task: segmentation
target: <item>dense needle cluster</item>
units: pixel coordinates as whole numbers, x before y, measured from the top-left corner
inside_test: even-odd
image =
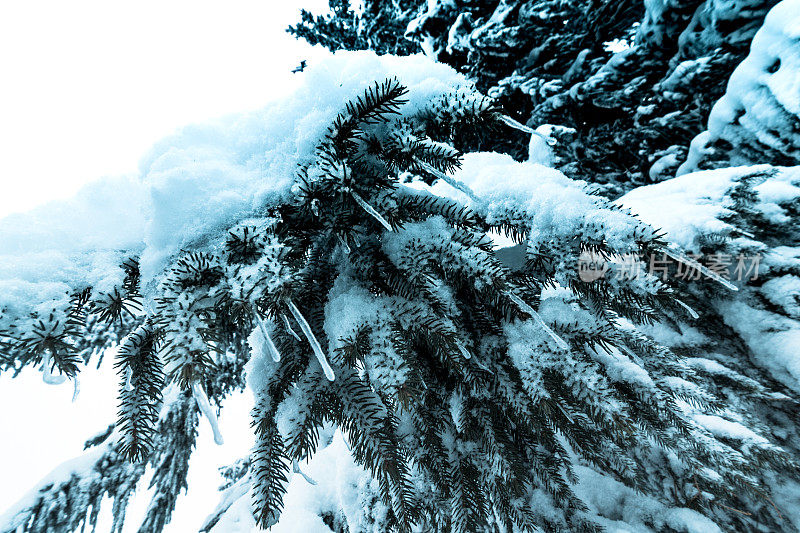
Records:
[[[496,129],[503,120],[488,98],[456,92],[411,115],[401,114],[407,91],[398,80],[388,79],[368,87],[362,96],[346,104],[319,144],[315,161],[301,167],[290,199],[237,224],[226,236],[179,255],[159,279],[152,305],[143,310],[133,261],[113,297],[86,288],[64,309],[71,322],[21,319],[2,339],[5,365],[18,368],[44,360],[69,375],[86,325],[86,311],[122,328],[126,311],[136,324],[119,347],[120,404],[115,453],[154,464],[156,493],[144,532],[162,529],[184,480],[198,410],[214,419],[208,397],[217,402],[242,382],[244,361],[253,356],[249,380],[257,398],[252,418],[257,440],[248,465],[257,522],[266,528],[278,519],[292,465],[313,455],[320,445],[320,431],[333,424],[343,432],[354,457],[378,481],[379,497],[388,510],[384,527],[398,530],[475,531],[487,529],[599,530],[574,490],[576,465],[588,465],[654,497],[708,513],[724,521],[768,492],[759,479],[760,467],[794,467],[787,454],[763,437],[745,443],[717,438],[693,420],[692,413],[718,412],[724,405],[698,383],[697,373],[687,362],[637,330],[637,324],[689,313],[672,288],[651,275],[629,280],[611,276],[589,283],[578,277],[578,259],[588,253],[610,262],[634,253],[644,261],[667,246],[656,231],[614,205],[571,184],[567,187],[575,211],[555,228],[546,224],[548,194],[561,194],[547,178],[530,186],[532,198],[490,202],[457,178],[463,155],[449,143],[476,128]],[[27,530],[44,530],[48,523],[29,516]],[[161,399],[166,378],[180,389]],[[498,250],[499,235],[513,239],[513,246]]]

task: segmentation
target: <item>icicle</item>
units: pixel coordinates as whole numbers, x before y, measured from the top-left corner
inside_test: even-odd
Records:
[[[537,323],[556,343],[562,350],[569,350],[569,345],[547,325],[538,313],[533,308],[512,292],[508,292],[507,294],[512,301],[518,305],[520,309],[531,316]]]
[[[393,231],[393,229],[387,220],[369,204],[359,195],[354,191],[350,190],[350,194],[361,207],[369,214],[373,217],[381,224],[382,224],[387,231]]]
[[[299,335],[295,332],[291,326],[290,322],[288,318],[285,314],[281,314],[282,318],[284,322],[285,326],[289,332],[296,340],[300,341],[302,340]]]
[[[550,147],[554,145],[558,142],[551,137],[545,135],[527,126],[504,114],[498,114],[499,120],[510,127],[529,134],[538,136],[545,140]]]
[[[351,249],[347,242],[345,238],[344,238],[340,235],[338,235],[339,240],[342,245],[344,250],[346,254],[350,254],[351,253]]]
[[[469,351],[467,349],[461,342],[457,342],[456,344],[464,358],[468,360],[471,359],[471,355]]]
[[[50,362],[51,362],[51,352],[45,349],[42,366],[43,376],[43,381],[48,384],[53,385],[60,385],[66,381],[66,376],[62,375],[57,376],[52,374]]]
[[[479,367],[481,369],[487,372],[490,372],[489,368],[484,364],[481,362],[476,358],[473,360],[475,365]]]
[[[73,404],[78,399],[80,392],[80,383],[79,379],[77,375],[76,374],[73,378],[73,394],[71,400]]]
[[[213,434],[215,443],[221,446],[224,442],[218,426],[218,420],[210,404],[207,396],[200,382],[194,381],[191,386],[193,395],[199,409],[206,417],[209,421]]]
[[[415,158],[414,162],[427,172],[467,195],[471,199],[477,202],[479,197],[466,185],[440,171],[424,161]]]
[[[464,412],[463,397],[458,392],[454,392],[450,397],[449,406],[450,415],[457,432],[461,433],[464,429],[463,410]]]
[[[696,269],[706,276],[712,279],[732,291],[738,291],[738,287],[693,259],[676,250],[669,248],[663,247],[659,249],[669,257],[676,261],[681,262],[688,266]]]
[[[317,358],[325,374],[326,378],[330,381],[334,381],[335,377],[334,373],[327,360],[326,356],[308,323],[300,311],[295,305],[291,299],[287,299],[286,303],[294,317],[300,326]]]
[[[313,485],[317,485],[317,482],[312,478],[306,474],[301,470],[297,459],[293,459],[293,472],[301,475],[309,484]]]
[[[491,372],[488,367],[484,364],[477,360],[476,359],[475,363],[478,367],[487,372]]]
[[[693,319],[695,319],[699,318],[699,314],[692,308],[690,306],[679,299],[675,299],[677,303],[681,306],[690,314]]]
[[[125,390],[130,391],[133,389],[131,382],[132,371],[129,365],[126,370]]]
[[[280,353],[275,345],[268,332],[261,317],[256,314],[256,318],[261,332],[265,340],[266,345],[274,362],[280,362],[281,358]]]
[[[755,238],[754,234],[750,232],[734,226],[733,229],[734,232],[751,239],[755,239]]]
[[[557,401],[556,400],[555,404],[564,415],[570,423],[574,423],[573,419],[563,406]]]

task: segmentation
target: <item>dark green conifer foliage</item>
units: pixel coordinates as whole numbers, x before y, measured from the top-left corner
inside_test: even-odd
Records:
[[[689,141],[704,130],[712,104],[722,96],[731,72],[747,53],[749,43],[776,0],[756,0],[719,3],[713,0],[680,0],[648,3],[641,0],[449,0],[394,2],[363,0],[363,9],[355,14],[347,0],[331,1],[331,15],[315,17],[303,10],[301,21],[289,31],[296,36],[331,49],[366,49],[403,55],[423,51],[473,78],[479,89],[495,98],[506,114],[534,127],[544,124],[567,126],[552,133],[560,142],[555,145],[556,163],[568,176],[599,184],[608,197],[616,197],[637,186],[671,177],[688,151]],[[506,128],[489,140],[488,148],[524,158],[526,138]],[[785,155],[764,151],[754,161],[785,164]],[[631,48],[616,57],[606,43],[624,41]]]
[[[141,461],[148,457],[152,447],[152,433],[155,428],[161,406],[161,397],[164,381],[161,362],[159,357],[158,334],[151,326],[142,326],[127,336],[118,349],[117,360],[114,365],[120,378],[119,415],[118,430],[124,436],[120,446],[121,453],[134,461]]]
[[[249,464],[257,523],[268,527],[279,517],[292,462],[306,459],[320,447],[320,433],[329,423],[343,430],[355,460],[373,474],[392,529],[470,532],[486,528],[599,531],[574,489],[577,465],[587,465],[653,497],[698,510],[730,524],[730,515],[768,494],[758,474],[765,468],[795,469],[790,456],[768,441],[743,445],[718,439],[690,420],[680,402],[711,413],[721,402],[697,383],[697,373],[681,358],[626,325],[685,315],[675,290],[656,280],[583,282],[574,266],[586,251],[609,258],[635,252],[646,260],[666,246],[657,232],[601,198],[578,191],[602,217],[574,225],[572,233],[530,236],[541,229],[522,206],[488,207],[475,198],[474,207],[402,184],[403,180],[446,181],[468,196],[475,194],[449,174],[460,165],[461,153],[447,143],[464,129],[500,127],[501,118],[492,102],[478,95],[447,97],[412,115],[402,114],[406,90],[398,80],[390,79],[370,85],[361,97],[347,104],[321,140],[316,159],[300,168],[290,199],[231,229],[220,241],[181,254],[159,279],[150,316],[134,314],[138,328],[124,340],[117,365],[121,376],[120,450],[107,439],[91,494],[75,509],[56,508],[77,527],[106,490],[116,498],[115,520],[123,520],[125,502],[142,471],[137,465],[103,472],[104,460],[116,465],[123,455],[146,461],[156,469],[151,485],[156,490],[141,531],[162,531],[186,482],[187,463],[196,438],[198,386],[216,403],[242,384],[243,365],[250,355],[247,337],[262,339],[263,353],[255,353],[253,424],[257,440]],[[101,306],[88,288],[74,303],[69,315],[110,318],[111,327],[125,328],[124,305]],[[9,366],[35,364],[44,347],[27,344],[5,331],[3,357]],[[513,266],[496,251],[489,233],[512,236],[522,256]],[[162,372],[182,389],[156,418]],[[75,352],[86,330],[76,326],[48,337]],[[368,308],[375,310],[342,327],[332,307],[350,299],[342,315]],[[56,522],[36,510],[22,530],[45,531]],[[551,302],[559,311],[543,319],[542,294],[569,288]],[[132,302],[139,298],[138,280],[117,291]],[[673,479],[670,486],[649,474],[655,470]],[[64,489],[62,485],[46,489],[41,501]]]
[[[603,236],[603,227],[595,238],[576,237],[573,242],[556,242],[530,256],[522,270],[512,271],[499,261],[485,232],[492,230],[523,238],[532,228],[511,213],[491,221],[446,199],[397,187],[398,174],[408,172],[436,179],[458,165],[458,154],[425,135],[424,126],[443,109],[435,105],[411,119],[393,118],[404,94],[394,80],[373,86],[337,118],[319,148],[318,161],[302,169],[296,202],[278,208],[273,232],[282,249],[276,257],[282,279],[254,294],[261,317],[272,322],[271,336],[281,357],[258,397],[253,415],[258,437],[252,470],[260,525],[271,525],[280,511],[290,462],[314,454],[323,424],[333,422],[345,432],[356,460],[374,474],[394,528],[407,531],[414,524],[440,531],[475,531],[497,522],[504,527],[585,530],[600,529],[584,517],[585,505],[573,492],[572,454],[648,494],[662,492],[644,473],[661,450],[678,454],[696,487],[684,505],[713,509],[722,501],[739,505],[761,489],[752,476],[758,464],[791,465],[789,458],[775,446],[745,452],[720,443],[694,426],[678,406],[679,399],[714,412],[721,404],[707,392],[671,388],[669,376],[692,380],[694,374],[676,355],[617,325],[618,316],[640,323],[679,310],[671,290],[642,291],[634,285],[586,284],[575,278],[568,281],[575,295],[570,304],[593,316],[593,326],[567,320],[550,332],[529,304],[564,272],[558,258],[573,257],[587,249],[610,256],[617,253]],[[327,379],[305,339],[292,333],[278,318],[286,314],[287,301],[296,303],[316,338],[326,336],[326,307],[337,290],[337,282],[352,283],[364,294],[391,307],[391,316],[367,320],[347,336],[327,341],[336,348],[329,355],[335,381]],[[596,351],[624,350],[654,378],[650,386],[610,376],[591,355]],[[526,324],[531,362],[521,368],[511,362],[508,324]],[[640,224],[629,239],[645,257],[665,246],[654,231]],[[535,492],[543,490],[562,518],[555,521],[529,504]],[[707,464],[726,472],[720,480],[707,475]],[[486,111],[481,115],[489,126],[498,115]],[[746,490],[731,496],[730,485]],[[698,494],[718,494],[712,501]],[[444,122],[453,115],[437,115]]]
[[[417,50],[419,46],[403,37],[408,16],[414,13],[420,2],[419,0],[394,0],[390,2],[370,2],[367,8],[370,17],[366,18],[352,11],[350,0],[329,0],[331,15],[315,15],[305,9],[301,10],[301,21],[296,25],[286,30],[294,36],[308,40],[312,44],[320,44],[331,50],[345,50],[372,49],[382,53],[408,54]],[[398,11],[407,15],[398,17]]]

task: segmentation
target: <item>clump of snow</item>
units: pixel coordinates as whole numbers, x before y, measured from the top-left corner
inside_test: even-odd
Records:
[[[786,311],[788,315],[794,318],[800,318],[800,278],[791,274],[788,274],[769,280],[762,285],[762,294],[774,305],[778,306]]]
[[[656,184],[634,189],[618,200],[619,204],[629,209],[642,220],[666,233],[667,240],[685,250],[692,251],[697,250],[699,237],[713,234],[726,236],[739,229],[724,220],[734,215],[735,201],[732,195],[736,186],[744,180],[757,180],[752,187],[758,198],[752,208],[763,213],[769,220],[779,223],[786,221],[787,213],[781,205],[800,197],[800,167],[772,167],[768,165],[754,165],[711,170],[688,174]]]
[[[320,140],[345,103],[363,94],[364,89],[376,81],[397,77],[408,89],[407,102],[401,109],[402,114],[413,114],[443,94],[472,85],[451,68],[419,55],[405,57],[379,56],[370,51],[348,52],[341,51],[305,71],[302,85],[287,98],[269,105],[261,110],[231,117],[206,125],[188,127],[178,134],[159,143],[142,164],[142,175],[150,190],[152,199],[143,264],[144,276],[157,274],[165,259],[181,248],[214,232],[227,227],[258,209],[288,199],[297,165],[310,162]]]
[[[214,510],[206,519],[201,527],[200,531],[212,531],[217,533],[230,532],[258,531],[254,516],[251,510],[249,495],[251,484],[249,473],[224,491],[218,504]]]
[[[798,321],[764,309],[757,308],[744,301],[732,301],[719,304],[726,323],[741,335],[751,348],[758,364],[770,370],[774,377],[796,391],[800,391],[800,358],[797,351],[800,344],[800,325]]]
[[[722,531],[715,523],[698,512],[687,508],[669,507],[655,499],[644,495],[625,485],[586,466],[576,466],[575,471],[579,481],[574,491],[590,508],[590,513],[598,515],[598,520],[609,532],[658,531],[664,530],[683,531],[690,533],[713,533]]]
[[[429,24],[434,25],[436,20],[441,18],[444,11],[456,9],[454,0],[428,0],[426,10],[422,11],[413,19],[409,23],[403,36],[407,39],[419,41],[422,49],[426,56],[435,59],[438,53],[433,44],[434,40],[433,36],[429,33]]]
[[[646,222],[666,232],[668,240],[686,250],[694,250],[696,237],[702,234],[726,232],[730,231],[730,225],[720,220],[720,217],[731,213],[725,206],[724,197],[734,184],[736,179],[768,166],[754,168],[746,167],[720,169],[676,178],[657,184],[634,189],[618,200],[620,204],[628,208]]]
[[[763,25],[753,38],[750,53],[731,75],[725,94],[715,105],[710,113],[707,131],[693,140],[687,161],[678,169],[678,176],[700,168],[704,159],[715,156],[714,141],[723,140],[733,146],[729,154],[730,160],[734,165],[764,161],[764,155],[800,161],[800,68],[800,0],[783,0],[773,7],[767,15]]]
[[[693,419],[713,434],[718,437],[738,440],[761,444],[767,444],[768,440],[739,423],[734,421],[728,420],[720,416],[701,414],[698,413],[693,415]]]
[[[91,286],[99,293],[111,290],[122,281],[123,271],[118,267],[127,256],[140,252],[144,225],[145,192],[137,178],[123,177],[89,184],[83,188],[70,200],[46,204],[27,213],[10,215],[0,220],[0,310],[12,315],[25,314],[33,310],[44,314],[54,307],[65,305],[70,294],[76,290]]]
[[[359,286],[351,279],[341,275],[335,282],[325,308],[325,332],[329,342],[329,352],[334,353],[338,346],[339,340],[354,335],[362,325],[370,323],[384,311],[383,307],[380,303],[380,299],[371,294],[367,289]]]
[[[539,126],[531,136],[528,147],[528,161],[550,167],[553,163],[552,137],[549,135],[553,128],[548,125],[543,126]]]
[[[476,201],[462,197],[443,183],[435,183],[431,191],[439,195],[459,199],[486,217],[489,223],[512,222],[530,227],[529,244],[535,246],[538,242],[557,240],[562,237],[580,234],[588,239],[596,238],[605,240],[609,246],[619,250],[626,250],[632,246],[631,235],[635,230],[645,230],[645,225],[622,210],[610,210],[602,199],[586,192],[584,182],[572,180],[557,170],[531,161],[519,163],[508,155],[488,152],[465,154],[461,167],[453,176],[472,190],[480,200]]]
[[[797,357],[797,347],[800,343],[800,276],[800,252],[795,245],[794,213],[800,198],[800,167],[774,167],[767,165],[755,165],[695,172],[657,184],[633,190],[618,200],[620,204],[630,209],[651,225],[663,229],[668,240],[689,251],[699,252],[710,237],[726,243],[725,253],[735,265],[738,255],[753,256],[758,262],[752,273],[758,277],[750,286],[747,279],[735,281],[744,292],[738,296],[721,296],[711,302],[728,326],[748,344],[754,363],[770,372],[772,376],[794,390],[800,390],[800,364]],[[748,224],[749,217],[758,216],[754,227],[737,227],[737,224]],[[754,233],[767,232],[762,243]],[[681,345],[672,339],[665,339],[669,345]],[[742,204],[742,193],[748,199]]]
[[[635,38],[635,42],[640,42],[645,41],[654,43],[656,45],[660,44],[664,38],[662,25],[664,24],[663,17],[669,5],[669,0],[644,0],[645,14],[643,19],[639,27]]]
[[[610,379],[617,381],[635,383],[641,386],[648,387],[653,387],[653,382],[648,372],[616,348],[611,347],[608,349],[599,348],[590,352],[596,361],[603,365]]]
[[[449,67],[419,55],[404,57],[380,56],[368,51],[351,52],[341,51],[305,70],[299,90],[256,111],[227,117],[202,125],[190,126],[156,144],[140,165],[140,176],[101,181],[82,189],[73,200],[52,203],[25,214],[13,215],[0,220],[0,311],[11,317],[37,310],[43,313],[66,306],[68,294],[90,286],[100,291],[118,286],[123,274],[118,265],[127,257],[140,255],[143,280],[146,284],[162,271],[170,257],[184,248],[212,239],[235,223],[289,197],[298,164],[309,163],[322,136],[346,102],[361,95],[368,86],[396,76],[409,90],[403,114],[413,114],[444,94],[471,87],[464,77]]]
[[[375,296],[348,276],[339,276],[331,289],[325,309],[325,331],[329,341],[329,351],[334,354],[341,347],[343,339],[354,338],[361,327],[368,326],[371,344],[382,348],[366,355],[364,361],[364,369],[371,382],[376,383],[390,390],[407,381],[409,369],[403,358],[395,350],[391,342],[392,326],[395,320],[402,323],[408,320],[396,311],[404,305],[400,299]],[[406,232],[409,228],[404,228],[401,234]]]
[[[64,462],[50,472],[26,494],[4,512],[0,517],[0,531],[14,531],[23,526],[29,517],[29,511],[39,503],[43,492],[47,491],[50,487],[68,482],[73,476],[85,479],[91,479],[91,473],[97,463],[109,450],[110,438],[105,443],[91,448],[81,455]]]

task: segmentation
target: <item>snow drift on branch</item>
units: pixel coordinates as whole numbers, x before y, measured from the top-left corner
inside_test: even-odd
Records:
[[[298,165],[309,162],[320,139],[345,102],[358,96],[370,82],[398,76],[409,89],[409,103],[403,107],[403,113],[412,114],[436,97],[470,84],[450,67],[435,63],[421,55],[408,57],[380,56],[366,52],[339,52],[304,72],[302,86],[287,98],[273,102],[260,110],[231,116],[207,124],[190,126],[158,143],[142,161],[140,175],[98,182],[82,189],[73,200],[52,203],[25,214],[16,214],[0,220],[0,330],[8,319],[33,310],[42,315],[66,307],[70,295],[89,286],[100,292],[118,285],[123,277],[119,264],[128,256],[141,256],[143,286],[162,270],[172,253],[213,236],[263,208],[287,199]]]
[[[754,363],[767,371],[776,379],[795,391],[800,391],[800,361],[796,355],[800,341],[800,253],[796,215],[800,206],[800,167],[773,167],[766,164],[703,171],[685,175],[654,185],[633,190],[618,201],[635,212],[645,221],[664,230],[668,240],[689,251],[709,255],[709,251],[734,261],[741,256],[757,258],[757,269],[751,273],[757,277],[743,284],[741,295],[715,294],[707,301],[715,307],[725,321],[748,345]]]

